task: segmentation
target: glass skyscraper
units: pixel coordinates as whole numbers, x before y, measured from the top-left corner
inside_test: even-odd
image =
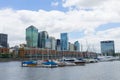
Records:
[[[57,51],[61,51],[61,45],[60,41],[61,43],[60,39],[57,39],[56,42],[56,49]]]
[[[76,52],[80,51],[80,44],[77,40],[74,44],[75,48],[75,51],[78,51]]]
[[[0,33],[0,46],[6,48],[8,47],[8,38],[7,34]]]
[[[56,50],[56,39],[53,37],[48,37],[50,38],[46,39],[46,46],[44,47],[51,49],[52,50]]]
[[[50,37],[51,44],[51,48],[52,50],[56,50],[56,39],[54,37]]]
[[[47,31],[43,31],[39,33],[38,36],[38,47],[41,48],[46,48],[46,41],[49,37]]]
[[[37,47],[38,43],[38,29],[35,27],[31,25],[31,27],[30,25],[27,29],[26,27],[26,35],[27,47],[32,47],[33,48]]]
[[[115,54],[114,41],[101,41],[101,53],[106,56],[114,56]]]
[[[64,51],[68,51],[69,49],[68,36],[68,34],[66,33],[61,33],[61,50]]]

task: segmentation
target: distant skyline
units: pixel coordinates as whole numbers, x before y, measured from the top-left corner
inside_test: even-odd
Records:
[[[22,43],[26,43],[25,38],[25,30],[28,26],[33,25],[41,31],[46,31],[52,36],[56,38],[60,38],[60,33],[65,32],[67,32],[70,42],[73,42],[77,40],[83,45],[84,49],[84,52],[89,46],[89,48],[92,52],[92,50],[99,52],[100,52],[100,41],[107,40],[114,40],[115,42],[115,50],[116,52],[120,52],[120,5],[120,1],[118,0],[0,0],[0,33],[3,33],[8,34],[8,38],[10,46],[18,45],[18,44]]]

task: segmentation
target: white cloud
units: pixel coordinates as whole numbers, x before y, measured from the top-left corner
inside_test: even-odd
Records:
[[[63,7],[73,7],[73,6],[77,8],[96,8],[94,7],[99,6],[108,0],[63,0]]]
[[[96,32],[95,30],[98,26],[102,24],[106,24],[111,22],[115,23],[113,22],[119,22],[120,24],[120,1],[118,0],[63,0],[63,7],[68,8],[70,9],[69,14],[70,12],[72,13],[77,17],[80,19],[77,21],[80,21],[80,26],[83,26],[85,37],[79,40],[85,44],[83,45],[86,45],[86,41],[84,40],[89,40],[87,41],[91,44],[92,43],[97,46],[97,47],[100,52],[100,43],[98,43],[102,40],[115,40],[116,46],[116,51],[120,50],[119,49],[120,43],[119,45],[120,41],[120,39],[119,32],[120,28],[108,29],[108,30]],[[76,14],[74,13],[78,13],[78,15]],[[119,25],[118,27],[120,27]]]
[[[101,37],[105,39],[107,38],[108,39],[119,39],[120,37],[120,32],[119,34],[120,30],[120,27],[116,28],[114,28],[103,31],[99,31],[97,34],[97,36]]]
[[[85,11],[85,12],[84,16],[85,14],[87,18],[88,16],[88,20],[92,18],[93,16],[95,20],[99,19],[99,20],[101,19],[102,21],[105,20],[109,21],[107,20],[112,21],[118,21],[120,17],[120,7],[119,9],[120,5],[120,1],[118,0],[63,0],[63,7],[69,8],[70,10],[75,11],[73,10],[81,11],[81,12]]]
[[[114,8],[114,9],[118,9],[120,2],[119,0],[62,0],[63,2],[63,7],[68,7],[66,8],[72,7],[82,9],[83,7],[83,9],[87,8],[91,8],[96,9],[96,8],[99,9],[105,8],[103,9],[107,8],[108,10],[108,7],[110,11],[111,10]]]
[[[120,17],[119,0],[113,0],[111,3],[111,0],[101,0],[100,2],[97,0],[93,0],[96,2],[90,2],[92,0],[86,0],[89,2],[85,3],[85,0],[64,0],[64,7],[69,7],[74,6],[81,7],[81,6],[85,8],[87,7],[94,8],[94,10],[90,10],[90,11],[74,9],[66,12],[59,11],[55,10],[49,11],[41,10],[37,11],[23,10],[3,9],[0,10],[0,23],[1,21],[0,28],[0,32],[7,33],[9,37],[9,42],[11,46],[21,43],[25,43],[25,30],[28,26],[32,25],[36,26],[39,30],[39,31],[46,30],[52,36],[59,38],[61,32],[67,32],[69,33],[74,31],[83,32],[85,36],[81,38],[80,36],[79,41],[85,44],[83,45],[86,45],[86,39],[90,45],[94,44],[95,48],[97,45],[97,51],[100,51],[100,43],[98,43],[102,40],[106,40],[110,39],[117,41],[115,42],[119,42],[120,40],[119,31],[120,33],[120,28],[116,28],[110,29],[103,31],[96,31],[96,28],[103,24],[118,22],[120,23]],[[119,50],[120,45],[118,43],[116,47],[116,49]],[[69,40],[73,42],[77,39],[75,39]],[[83,5],[80,6],[80,4],[83,4]],[[81,34],[77,34],[75,35],[79,35]],[[85,47],[84,51],[86,49]],[[78,2],[79,4],[77,4]],[[119,25],[118,27],[120,27]]]
[[[120,33],[119,35],[120,30],[120,26],[116,28],[113,28],[102,31],[99,31],[94,34],[85,36],[84,37],[79,39],[79,40],[82,44],[83,46],[83,50],[86,51],[89,46],[89,50],[92,51],[93,49],[99,52],[100,52],[100,41],[109,40],[114,40],[115,44],[115,48],[116,52],[120,51],[119,46],[120,48]]]

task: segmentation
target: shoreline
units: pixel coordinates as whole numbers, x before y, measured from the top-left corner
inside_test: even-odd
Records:
[[[17,61],[22,61],[22,59],[16,58],[0,58],[0,62],[4,62]]]
[[[8,62],[15,61],[19,61],[30,60],[29,58],[21,59],[23,58],[0,58],[0,62]]]

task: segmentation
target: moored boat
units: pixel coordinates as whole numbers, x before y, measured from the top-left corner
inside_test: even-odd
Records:
[[[74,59],[74,63],[77,65],[85,65],[86,62],[82,59]]]
[[[74,63],[76,65],[85,65],[85,61],[81,59],[73,58],[63,58],[63,61],[68,62],[73,64]]]
[[[55,62],[51,60],[47,60],[47,61],[42,62],[42,67],[51,68],[59,67],[58,66],[56,62],[55,64]]]
[[[36,61],[30,60],[32,61],[22,61],[21,66],[24,67],[32,67],[37,66],[37,61]]]

